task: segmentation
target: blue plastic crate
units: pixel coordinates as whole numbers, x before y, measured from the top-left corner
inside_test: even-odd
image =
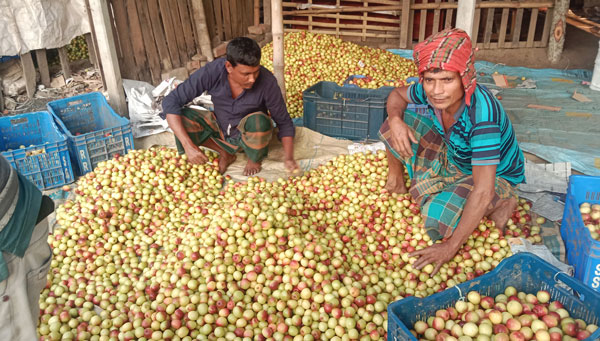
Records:
[[[61,133],[49,112],[35,112],[12,116],[0,117],[0,151],[13,167],[36,185],[39,189],[44,190],[53,188],[74,182],[74,176],[68,149],[67,137]]]
[[[519,291],[534,293],[540,290],[545,290],[549,292],[552,300],[561,302],[568,311],[572,317],[582,319],[588,323],[598,324],[600,320],[600,294],[588,287],[578,280],[567,275],[540,258],[530,253],[519,253],[502,261],[494,270],[475,279],[457,285],[460,291],[455,287],[422,299],[410,297],[391,303],[388,307],[388,340],[396,341],[405,340],[417,340],[410,332],[415,321],[424,320],[434,315],[436,310],[453,306],[459,299],[470,291],[477,291],[483,295],[494,296],[503,292],[507,286],[513,286]],[[586,340],[600,340],[600,328]],[[570,290],[563,287],[567,286]]]
[[[387,116],[386,107],[386,100],[393,87],[381,87],[377,89],[366,89],[347,87],[342,87],[333,82],[322,81],[312,86],[303,92],[304,118],[304,126],[328,136],[353,140],[377,140],[379,129]],[[411,105],[408,109],[422,113],[427,113],[427,107]]]
[[[69,146],[72,157],[77,160],[79,174],[83,175],[93,170],[98,163],[110,159],[117,154],[123,155],[133,148],[133,137],[129,120],[116,114],[108,104],[104,96],[99,91],[49,102],[49,111],[54,115],[56,120],[69,139]]]
[[[352,84],[349,82],[355,79],[359,79],[366,78],[366,76],[362,75],[350,75],[343,83],[343,87],[358,88],[359,88],[359,86],[355,84]]]
[[[600,243],[592,238],[590,232],[584,225],[579,209],[580,205],[585,202],[592,204],[600,204],[600,177],[577,175],[571,175],[569,182],[568,191],[563,216],[561,228],[561,235],[565,243],[568,263],[575,267],[575,277],[600,292]]]
[[[293,117],[292,122],[295,127],[302,127],[303,125],[303,118],[301,117],[296,117],[298,118],[294,118]]]
[[[13,55],[15,56],[1,56],[0,59],[0,63],[2,63],[8,61],[12,59],[16,59],[20,57],[17,55]]]
[[[355,79],[361,79],[367,77],[363,75],[350,75],[343,83],[343,87],[359,88],[359,86],[355,84],[352,84],[349,82]],[[420,78],[416,77],[409,77],[405,80],[405,84],[407,84],[407,85],[412,82],[418,82]]]

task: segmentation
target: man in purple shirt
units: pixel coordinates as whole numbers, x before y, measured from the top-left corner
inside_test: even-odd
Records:
[[[226,58],[219,58],[209,63],[194,73],[163,100],[163,110],[169,125],[176,137],[176,141],[179,152],[186,154],[190,162],[198,164],[208,161],[206,156],[198,147],[203,146],[219,151],[219,172],[224,173],[229,165],[236,160],[235,152],[243,150],[248,158],[243,175],[254,175],[260,171],[262,160],[266,157],[273,130],[272,119],[279,129],[278,136],[282,143],[284,151],[284,165],[290,173],[299,169],[293,155],[293,141],[295,130],[275,78],[272,73],[260,65],[261,51],[257,43],[250,38],[240,37],[232,40],[227,46]],[[206,91],[214,104],[214,113],[183,106]]]

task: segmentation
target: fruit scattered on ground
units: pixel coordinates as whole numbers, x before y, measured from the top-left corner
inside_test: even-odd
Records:
[[[426,247],[432,243],[425,231],[418,205],[407,195],[388,194],[383,191],[387,174],[387,160],[384,152],[339,156],[300,176],[269,182],[254,176],[238,184],[219,174],[215,155],[206,150],[210,163],[195,166],[174,151],[161,148],[133,151],[105,162],[81,178],[73,191],[76,196],[57,209],[57,227],[49,239],[53,252],[47,286],[41,295],[39,332],[42,339],[78,338],[103,340],[112,337],[126,340],[139,339],[246,337],[261,340],[287,336],[332,340],[336,337],[353,339],[368,335],[371,340],[385,339],[387,331],[387,304],[407,296],[425,297],[492,270],[502,259],[512,255],[507,241],[490,220],[484,219],[455,257],[434,276],[432,264],[416,271],[411,265],[416,259],[408,256],[409,252]],[[535,238],[537,229],[521,227],[517,222],[529,223],[527,202],[523,201],[509,224],[510,235]]]

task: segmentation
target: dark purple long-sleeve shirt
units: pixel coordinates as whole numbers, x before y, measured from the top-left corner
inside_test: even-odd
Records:
[[[164,98],[162,105],[164,114],[181,114],[181,108],[205,91],[209,94],[214,105],[214,112],[220,128],[226,137],[236,137],[240,133],[237,126],[241,119],[251,113],[259,111],[269,112],[279,129],[278,137],[295,136],[295,130],[274,75],[261,65],[259,74],[252,88],[243,91],[237,98],[233,99],[225,65],[225,58],[219,58],[209,63],[194,73],[190,77]]]

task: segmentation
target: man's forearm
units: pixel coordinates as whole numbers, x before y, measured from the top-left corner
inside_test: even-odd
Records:
[[[407,107],[409,102],[407,94],[407,87],[400,87],[402,88],[397,88],[392,91],[389,96],[386,105],[387,112],[390,119],[398,119],[403,120],[404,116],[404,112]]]
[[[457,251],[465,242],[479,224],[492,200],[493,194],[473,190],[467,199],[460,221],[452,235],[447,242],[451,243]]]
[[[169,126],[173,132],[184,148],[185,148],[194,144],[188,134],[183,125],[182,120],[180,115],[172,114],[167,114],[166,117]]]
[[[294,160],[294,154],[293,137],[290,136],[286,136],[281,138],[284,151],[284,156],[285,160]]]

